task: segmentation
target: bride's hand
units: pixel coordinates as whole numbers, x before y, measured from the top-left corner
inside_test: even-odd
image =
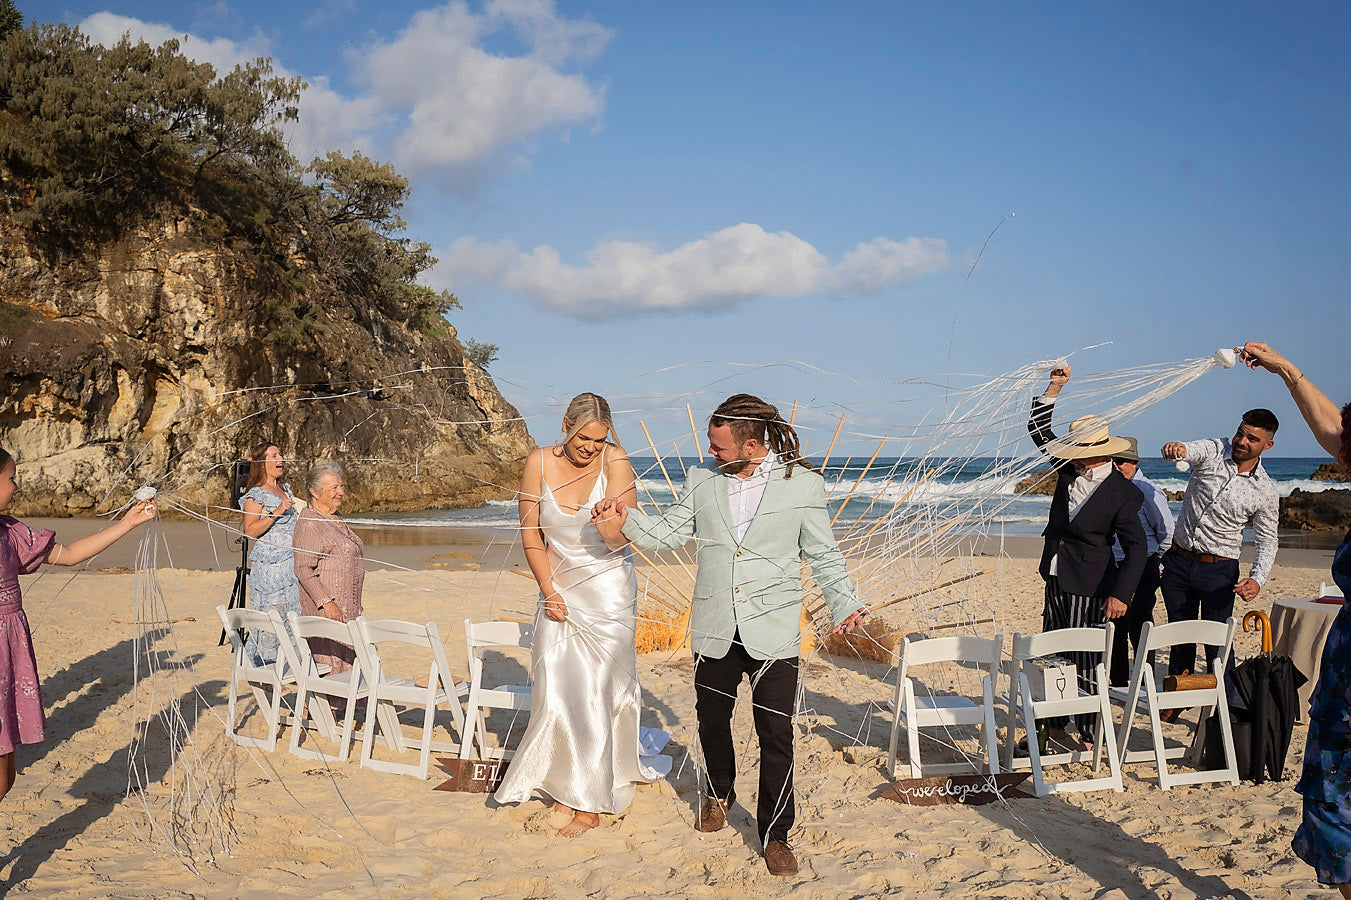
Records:
[[[544,604],[544,609],[546,617],[553,621],[562,622],[566,620],[568,615],[567,605],[559,594],[555,592],[545,599]]]

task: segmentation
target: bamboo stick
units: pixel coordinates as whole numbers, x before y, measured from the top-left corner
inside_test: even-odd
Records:
[[[669,600],[661,594],[654,591],[651,576],[646,573],[642,573],[646,582],[644,590],[644,598],[654,600],[672,612],[682,616],[685,610]]]
[[[660,507],[652,496],[651,491],[644,486],[644,489],[647,494],[655,514],[660,516]],[[694,582],[693,576],[686,571],[685,573],[689,578],[688,590],[692,595]],[[645,560],[650,562],[640,549],[634,545],[630,544],[634,551],[644,558]],[[638,506],[640,512],[650,515],[643,507],[640,500]],[[680,590],[673,585],[673,589]]]
[[[993,567],[974,573],[970,573],[950,580],[941,584],[926,588],[886,602],[871,609],[874,613],[898,603],[913,599],[926,593],[930,593],[994,572]]]
[[[849,501],[867,474],[888,439],[883,438],[867,464],[862,471],[834,516],[830,522],[833,529],[840,515]]]
[[[688,471],[682,457],[677,443],[673,441],[673,448],[675,452],[675,457],[681,466],[682,474],[688,479]]]
[[[635,546],[630,545],[634,551],[652,570],[656,572],[678,597],[685,593],[684,589],[674,584],[667,574],[666,570],[650,557],[641,549]],[[689,592],[692,594],[692,584]]]
[[[852,460],[852,455],[847,457],[845,462],[836,476],[828,491],[828,497],[833,497],[835,491],[838,487]]]
[[[892,507],[873,527],[861,540],[866,540],[901,504],[908,500],[915,490],[929,479],[937,469],[931,468],[899,499],[894,503]],[[845,541],[860,524],[862,520],[875,504],[877,498],[876,496],[856,519],[840,540]]]
[[[919,590],[871,608],[871,612],[875,612],[900,602],[911,599],[929,592],[940,590],[945,588],[980,576],[996,570],[991,568],[961,576],[937,585]],[[813,610],[809,610],[809,614],[814,616],[828,606],[823,602]],[[951,527],[952,523],[943,528]]]
[[[640,426],[656,458],[658,465],[673,496],[678,495],[663,460],[643,420],[640,420]],[[686,567],[686,574],[693,580],[693,576],[689,574],[689,568],[693,566],[693,561],[683,549],[677,550],[677,556],[681,559]]]
[[[702,442],[692,413],[692,409],[691,405],[687,403],[687,414],[688,414],[695,446],[698,457],[701,463],[703,461],[702,450]]]
[[[827,450],[821,466],[822,474],[828,466],[835,445],[844,424],[847,413],[841,415],[839,422]]]
[[[926,629],[926,631],[936,631],[967,626],[972,626],[982,624],[990,624],[999,621],[999,617],[991,617],[983,619],[971,621],[962,621],[936,626]]]

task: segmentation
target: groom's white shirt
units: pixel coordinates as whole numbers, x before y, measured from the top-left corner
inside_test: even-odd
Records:
[[[758,510],[775,461],[775,454],[769,450],[763,461],[757,465],[752,474],[744,478],[738,475],[724,473],[724,477],[728,479],[728,492],[730,511],[738,542],[744,541],[745,535]]]

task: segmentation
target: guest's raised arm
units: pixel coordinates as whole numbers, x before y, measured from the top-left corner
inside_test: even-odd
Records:
[[[1263,342],[1247,342],[1240,351],[1240,360],[1254,370],[1263,368],[1278,375],[1283,379],[1299,410],[1319,444],[1335,458],[1339,452],[1342,428],[1341,412],[1337,405],[1312,383],[1292,362]]]

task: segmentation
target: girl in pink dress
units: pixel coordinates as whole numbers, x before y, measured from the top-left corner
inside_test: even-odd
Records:
[[[0,801],[7,794],[16,777],[15,750],[18,743],[38,743],[44,738],[45,719],[27,619],[22,608],[18,575],[35,572],[43,562],[59,565],[74,565],[91,558],[140,525],[155,518],[154,502],[141,503],[122,519],[99,532],[63,546],[55,543],[55,532],[44,529],[32,529],[5,513],[11,507],[16,488],[16,462],[8,452],[0,447]]]

